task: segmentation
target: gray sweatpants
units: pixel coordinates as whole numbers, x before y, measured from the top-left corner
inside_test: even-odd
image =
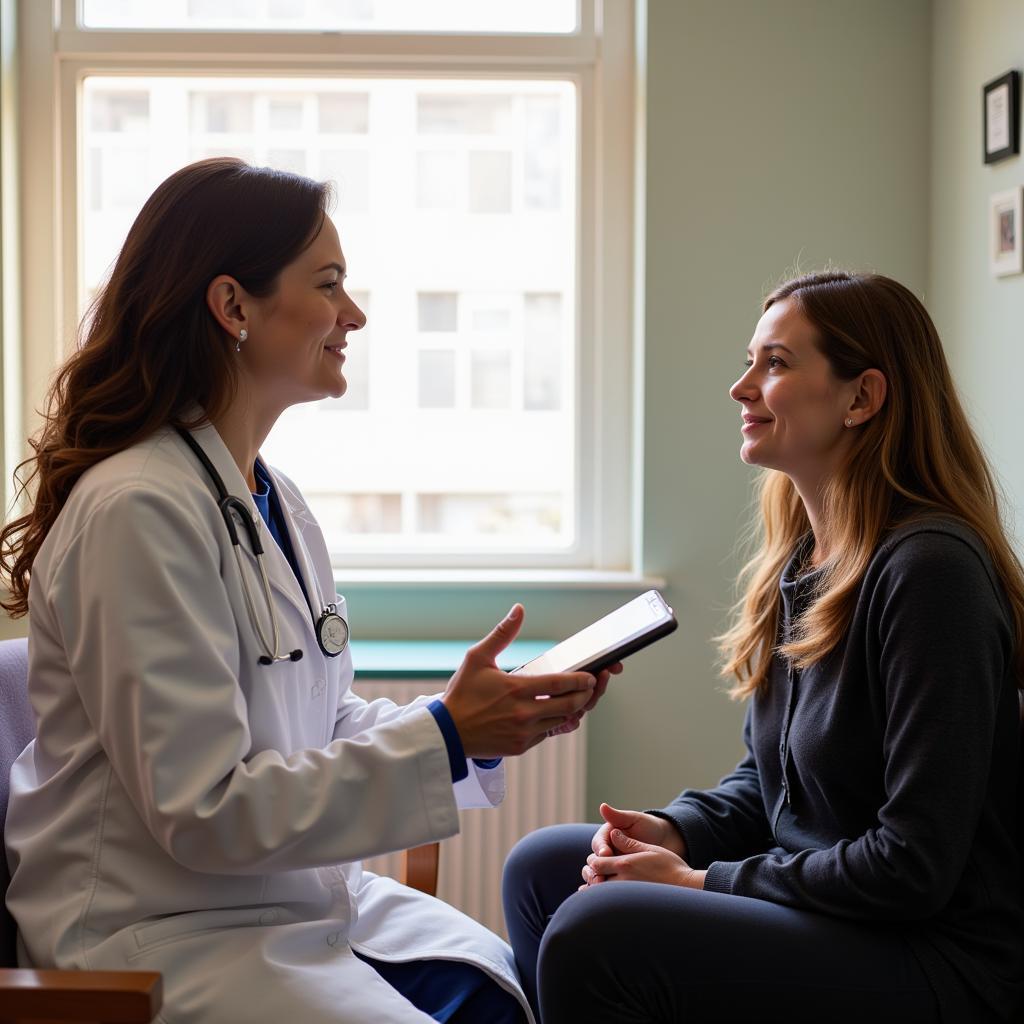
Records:
[[[543,1024],[652,1024],[656,1022],[828,1022],[933,1024],[939,1020],[937,1001],[921,968],[897,929],[838,919],[749,898],[643,882],[607,882],[576,892],[596,825],[576,824],[539,829],[516,844],[506,863],[502,888],[506,921],[524,988]]]

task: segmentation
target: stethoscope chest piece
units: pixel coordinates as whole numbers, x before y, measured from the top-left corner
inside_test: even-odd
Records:
[[[315,631],[319,647],[324,654],[329,657],[335,657],[339,655],[347,648],[349,640],[349,628],[344,618],[336,612],[336,605],[332,603],[325,608],[315,625]]]

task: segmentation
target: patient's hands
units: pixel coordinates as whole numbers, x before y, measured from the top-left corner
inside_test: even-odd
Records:
[[[644,843],[659,846],[685,857],[685,843],[678,831],[671,822],[664,818],[638,811],[617,809],[606,803],[601,803],[600,812],[605,821],[592,838],[592,850],[595,855],[604,857],[613,855],[612,843],[610,836],[613,829],[618,829],[628,837]]]
[[[607,881],[623,880],[659,882],[702,889],[705,872],[694,870],[685,861],[686,851],[685,842],[673,824],[665,819],[638,811],[620,810],[603,803],[599,809],[606,822],[596,831],[592,841],[592,852],[582,870],[584,882],[580,889]]]

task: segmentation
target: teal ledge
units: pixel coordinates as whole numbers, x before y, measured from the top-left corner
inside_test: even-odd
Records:
[[[354,640],[350,645],[356,678],[403,678],[448,677],[459,667],[467,649],[476,641],[404,641]],[[497,665],[504,670],[511,670],[538,656],[551,647],[554,641],[516,641],[497,658]]]

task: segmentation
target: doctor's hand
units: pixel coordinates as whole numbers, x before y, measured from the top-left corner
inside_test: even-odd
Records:
[[[518,634],[523,618],[523,607],[517,603],[505,619],[481,641],[469,649],[460,667],[450,681],[442,699],[457,728],[466,756],[470,758],[490,758],[522,754],[545,738],[547,733],[571,722],[594,699],[598,682],[592,674],[579,672],[524,676],[507,673],[496,667],[496,657]]]
[[[605,692],[611,675],[619,675],[623,670],[622,663],[618,662],[599,672],[597,676],[597,683],[590,699],[584,707],[563,724],[549,730],[547,736],[555,736],[570,733],[578,729],[584,715],[595,707]]]

